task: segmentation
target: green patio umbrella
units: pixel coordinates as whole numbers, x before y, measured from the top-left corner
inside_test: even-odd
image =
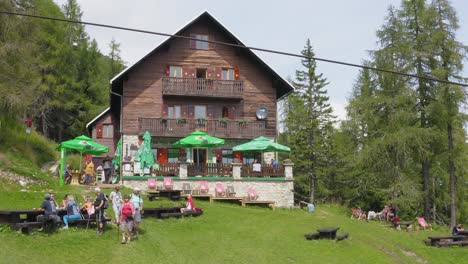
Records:
[[[203,132],[199,131],[195,131],[190,134],[190,135],[186,137],[181,139],[173,144],[171,145],[174,147],[179,148],[188,147],[192,148],[203,147],[214,147],[224,145],[225,140],[215,137],[209,135]]]
[[[188,136],[179,140],[171,145],[174,147],[179,148],[185,148],[183,147],[192,148],[210,147],[208,148],[224,145],[225,141],[224,139],[219,138],[212,136],[200,131],[197,131],[193,132]],[[197,149],[197,158],[200,152]],[[199,158],[198,158],[197,159],[197,163],[199,163]]]
[[[114,164],[116,171],[119,167],[120,168],[121,161],[122,147],[122,140],[121,138],[118,142],[114,156],[113,160],[113,164]]]
[[[233,151],[246,152],[250,151],[273,152],[290,152],[290,148],[286,146],[276,143],[269,139],[264,137],[258,137],[246,143],[233,147]]]
[[[154,158],[153,153],[151,147],[151,137],[150,132],[146,131],[143,136],[143,141],[142,145],[135,158],[135,161],[140,161],[140,163],[141,169],[153,167],[154,163]]]
[[[58,145],[57,150],[61,151],[60,172],[59,171],[60,179],[60,185],[64,184],[63,172],[65,164],[66,154],[66,149],[76,150],[76,151],[80,152],[80,167],[81,165],[81,155],[86,154],[91,154],[98,155],[106,153],[110,150],[108,147],[95,142],[90,138],[83,135],[70,140],[62,142]],[[81,171],[81,166],[80,169]]]

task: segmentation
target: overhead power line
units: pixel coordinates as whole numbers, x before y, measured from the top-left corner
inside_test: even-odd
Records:
[[[217,41],[196,39],[190,37],[158,32],[138,29],[116,26],[98,23],[81,21],[59,18],[51,17],[4,11],[0,11],[0,14],[28,17],[56,21],[79,24],[122,30],[155,35],[170,37],[189,40],[211,43],[219,45],[224,45],[238,48],[247,49],[270,53],[294,57],[309,59],[352,67],[371,70],[403,76],[448,84],[456,85],[464,87],[468,87],[468,84],[459,83],[427,76],[423,76],[379,68],[363,65],[328,59],[316,57],[310,57],[299,54],[279,51],[236,44]]]

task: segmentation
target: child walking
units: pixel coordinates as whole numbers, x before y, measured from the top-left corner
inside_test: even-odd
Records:
[[[127,194],[124,198],[124,202],[122,206],[121,205],[120,216],[120,222],[122,234],[122,244],[128,243],[131,241],[133,228],[135,213],[135,209],[133,203],[129,202],[130,198]]]

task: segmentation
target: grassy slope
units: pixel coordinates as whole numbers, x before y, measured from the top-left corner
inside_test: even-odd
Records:
[[[12,263],[30,261],[38,263],[62,262],[79,263],[85,255],[94,259],[122,262],[135,260],[139,263],[146,261],[165,263],[250,263],[327,263],[415,263],[419,261],[428,261],[428,263],[454,263],[466,256],[466,248],[437,248],[425,246],[422,241],[429,235],[445,235],[447,230],[423,231],[409,233],[384,227],[380,222],[364,222],[350,219],[343,208],[332,206],[319,207],[316,212],[311,214],[300,210],[272,210],[260,208],[242,208],[237,205],[217,203],[196,202],[205,209],[205,214],[197,218],[172,219],[162,220],[150,218],[144,220],[142,234],[139,240],[129,245],[120,245],[116,229],[110,226],[103,237],[97,237],[95,230],[82,228],[63,231],[50,235],[39,232],[31,235],[23,235],[4,229],[0,234],[0,252],[13,252],[0,261]],[[0,208],[12,207],[12,202],[22,208],[34,207],[40,204],[42,193],[27,194],[15,192],[1,192],[0,197]],[[340,226],[340,232],[350,232],[350,238],[339,242],[326,240],[312,241],[305,240],[303,234],[324,226]],[[59,191],[77,193],[85,192],[79,187],[69,187],[70,189]],[[146,202],[147,207],[159,206],[158,202]],[[173,202],[165,202],[165,206]]]
[[[205,214],[197,218],[172,219],[162,220],[149,218],[144,220],[142,234],[139,240],[129,245],[120,245],[117,230],[110,226],[104,236],[98,237],[94,230],[82,228],[62,231],[49,235],[39,232],[29,235],[25,235],[14,232],[5,226],[0,226],[0,252],[2,252],[0,263],[72,263],[91,262],[98,259],[100,263],[148,262],[165,263],[338,263],[414,263],[418,262],[439,263],[457,263],[466,256],[466,248],[437,248],[425,246],[422,241],[429,235],[438,235],[449,234],[446,229],[408,233],[391,229],[378,222],[365,222],[349,219],[349,210],[334,206],[321,206],[312,214],[299,210],[272,210],[260,208],[242,208],[237,205],[218,203],[197,202],[197,206],[201,205],[205,210]],[[17,173],[41,180],[44,184],[25,187],[15,186],[0,177],[0,209],[18,209],[38,207],[45,192],[54,191],[59,199],[66,193],[71,193],[78,197],[91,191],[78,186],[57,187],[57,179],[39,169],[40,163],[54,156],[53,151],[54,145],[35,136],[27,146],[17,126],[15,130],[6,134],[4,130],[0,132],[0,142],[6,146],[0,154],[0,169],[13,171]],[[350,232],[350,238],[340,242],[326,240],[312,241],[305,240],[303,235],[324,226],[340,226],[339,232]],[[175,203],[167,201],[144,202],[147,207],[175,205]]]

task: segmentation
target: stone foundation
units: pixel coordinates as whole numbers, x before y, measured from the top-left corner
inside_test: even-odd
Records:
[[[268,200],[275,201],[275,207],[292,208],[294,196],[293,191],[293,180],[279,181],[256,181],[256,180],[228,181],[224,180],[220,181],[226,189],[229,186],[233,186],[236,193],[236,197],[246,197],[248,189],[252,188],[255,189],[258,196],[258,200]],[[190,184],[192,190],[198,188],[199,184],[199,180],[185,180],[173,179],[173,189],[182,190],[183,184],[186,183]],[[138,187],[144,192],[148,190],[147,184],[147,180],[124,180],[123,184],[127,187],[131,188]],[[209,189],[209,194],[215,195],[215,189],[214,191],[215,184],[219,181],[207,181]],[[157,184],[158,187],[162,186],[162,181],[158,179]]]

